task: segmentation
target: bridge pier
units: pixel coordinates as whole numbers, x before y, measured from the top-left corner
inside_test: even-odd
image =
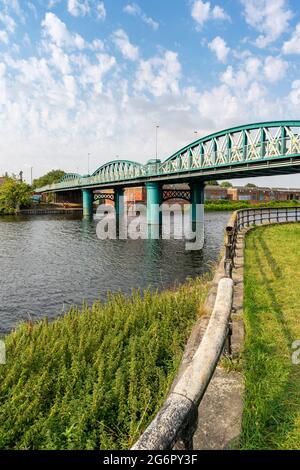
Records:
[[[196,181],[198,182],[193,182],[189,184],[191,193],[191,222],[194,223],[203,223],[204,221],[204,188],[205,186],[203,181]]]
[[[82,193],[83,211],[83,216],[86,217],[92,217],[93,215],[93,190],[89,189],[82,189]]]
[[[124,188],[120,188],[118,187],[114,189],[114,195],[115,207],[116,217],[118,217],[124,213]]]
[[[162,187],[160,183],[152,182],[148,182],[150,183],[146,183],[147,201],[147,221],[148,225],[159,225],[161,222],[161,213],[159,209],[162,202]]]

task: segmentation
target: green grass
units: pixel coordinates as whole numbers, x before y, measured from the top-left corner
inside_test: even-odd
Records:
[[[130,299],[121,294],[110,296],[106,303],[97,302],[90,308],[85,306],[80,310],[73,308],[62,318],[50,323],[46,319],[35,324],[22,324],[12,333],[6,337],[7,365],[0,365],[0,449],[125,449],[131,446],[154,416],[165,398],[176,373],[187,340],[194,322],[201,313],[209,284],[209,278],[190,280],[176,289],[160,293],[134,292]]]
[[[210,200],[205,202],[205,210],[210,211],[231,211],[250,208],[279,207],[284,207],[295,206],[299,205],[299,201],[284,201],[280,202],[278,201],[262,202],[253,204],[253,203],[245,201],[240,201],[218,200]]]
[[[292,342],[300,338],[300,224],[285,225],[258,228],[248,234],[246,240],[245,263],[245,298],[244,309],[246,332],[244,367],[246,389],[241,444],[242,449],[300,449],[300,365],[292,365]]]

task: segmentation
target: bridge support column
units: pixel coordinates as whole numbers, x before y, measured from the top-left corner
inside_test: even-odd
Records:
[[[161,222],[161,212],[159,211],[159,207],[162,202],[162,189],[161,184],[154,182],[146,183],[147,201],[147,221],[149,225],[159,225]]]
[[[82,189],[83,212],[83,216],[86,217],[92,217],[93,215],[93,191],[90,189]]]
[[[114,190],[114,194],[115,208],[116,216],[119,217],[119,215],[123,215],[124,213],[124,188],[115,188]]]
[[[204,222],[204,187],[204,182],[197,181],[199,182],[196,182],[190,183],[191,199],[191,219],[192,223]]]

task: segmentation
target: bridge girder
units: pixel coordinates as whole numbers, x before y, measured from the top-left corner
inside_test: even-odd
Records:
[[[284,174],[300,172],[300,120],[295,121],[276,121],[251,124],[232,128],[212,134],[191,143],[162,162],[158,161],[143,165],[139,163],[126,160],[111,161],[101,166],[90,176],[81,176],[77,174],[67,174],[59,183],[37,189],[38,192],[56,191],[89,188],[110,188],[116,186],[138,186],[150,181],[169,182],[180,182],[198,179],[202,181],[213,178],[224,179],[230,179],[254,176],[266,176],[274,174]]]

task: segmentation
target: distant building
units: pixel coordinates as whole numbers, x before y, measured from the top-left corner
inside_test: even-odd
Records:
[[[300,189],[271,188],[261,187],[241,187],[237,187],[227,188],[228,195],[228,199],[235,201],[248,201],[254,203],[273,201],[281,201],[296,200],[300,200]]]
[[[228,192],[228,188],[226,188],[219,186],[206,186],[205,189],[205,199],[208,200],[224,200],[229,199]]]
[[[6,177],[0,177],[0,186],[3,185],[6,179]]]

